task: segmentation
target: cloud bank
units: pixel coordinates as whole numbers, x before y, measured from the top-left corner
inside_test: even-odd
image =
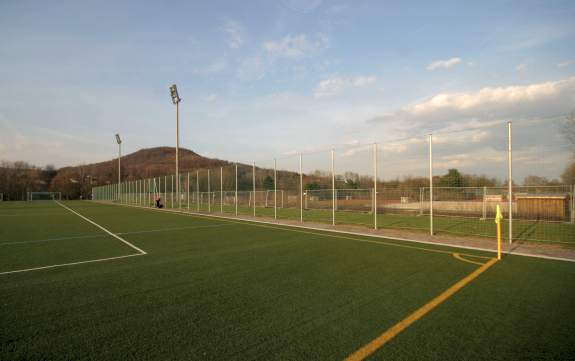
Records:
[[[480,118],[484,119],[505,118],[511,119],[521,117],[547,116],[568,113],[575,105],[575,77],[570,77],[565,79],[527,85],[520,85],[501,87],[486,87],[472,92],[440,93],[426,100],[409,105],[389,114],[376,117],[371,120],[378,121],[401,120],[408,121],[425,122],[427,123],[460,119]]]

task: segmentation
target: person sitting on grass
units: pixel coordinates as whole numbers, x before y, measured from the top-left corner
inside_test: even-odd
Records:
[[[161,199],[162,198],[158,197],[156,199],[156,207],[159,208],[163,208],[163,204],[161,203]]]

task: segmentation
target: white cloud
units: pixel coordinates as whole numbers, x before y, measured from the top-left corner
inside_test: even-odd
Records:
[[[331,78],[333,79],[328,79],[320,81],[314,93],[315,98],[326,97],[331,96],[337,94],[345,85],[346,81],[342,78]]]
[[[462,60],[458,57],[452,57],[452,58],[444,60],[438,60],[434,61],[427,66],[427,70],[433,71],[434,70],[443,68],[444,69],[450,68],[457,65],[457,64],[461,63]]]
[[[383,152],[386,153],[390,152],[391,153],[404,153],[409,149],[414,147],[425,143],[425,138],[421,137],[415,138],[409,138],[399,142],[383,142],[382,144]]]
[[[575,76],[561,80],[527,85],[500,87],[488,87],[472,92],[448,93],[440,93],[428,99],[405,107],[393,113],[384,115],[374,118],[374,120],[402,120],[419,121],[427,123],[435,121],[451,121],[464,119],[479,118],[485,120],[499,118],[509,118],[525,116],[531,117],[563,114],[571,110],[575,101]]]
[[[515,67],[515,70],[520,73],[524,73],[527,69],[527,64],[525,63],[521,63],[519,64]]]
[[[317,86],[314,95],[317,98],[327,97],[332,96],[347,88],[351,87],[355,87],[355,88],[368,86],[376,83],[377,80],[375,76],[359,76],[357,77],[345,78],[339,77],[322,80]]]
[[[445,128],[434,134],[433,141],[434,144],[459,144],[463,145],[473,143],[479,143],[487,139],[488,136],[491,135],[487,130],[477,129],[472,128],[460,131],[455,135],[446,130],[448,128]],[[469,123],[463,123],[468,127]]]
[[[575,77],[564,80],[548,82],[523,86],[495,87],[496,88],[485,87],[476,92],[464,93],[449,93],[439,94],[433,97],[429,100],[413,106],[410,110],[413,114],[431,112],[443,109],[450,109],[460,110],[475,109],[486,105],[495,106],[509,104],[514,104],[524,102],[531,102],[555,96],[565,90],[572,92],[575,88]]]
[[[204,74],[202,75],[217,74],[223,72],[227,67],[227,62],[224,60],[218,60],[202,68],[196,68],[192,71],[196,74]]]
[[[569,61],[564,61],[557,63],[557,67],[563,68],[564,67],[571,66],[569,65],[575,64],[575,60],[567,60]]]
[[[229,20],[223,25],[222,30],[229,36],[227,41],[230,48],[235,49],[239,48],[245,43],[247,36],[247,31],[243,25],[235,21]]]
[[[15,118],[11,120],[5,119],[0,114],[0,128],[4,131],[0,132],[0,142],[3,146],[2,159],[14,161],[21,160],[29,162],[35,165],[54,164],[59,167],[78,163],[79,157],[84,162],[98,160],[104,150],[109,145],[96,137],[88,137],[52,128],[48,128],[30,125],[21,119]]]
[[[351,83],[354,87],[361,87],[369,85],[374,84],[377,80],[375,76],[361,76],[350,79]]]
[[[292,35],[288,35],[281,39],[276,41],[269,41],[264,43],[263,46],[268,55],[275,57],[294,58],[294,59],[311,56],[320,51],[326,49],[329,45],[329,39],[323,33],[317,33],[314,37],[309,37],[305,34],[301,34],[293,36]]]

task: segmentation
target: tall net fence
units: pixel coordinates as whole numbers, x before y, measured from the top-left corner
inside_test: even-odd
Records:
[[[375,153],[377,145],[352,145],[334,149],[334,171],[335,177],[333,198],[335,199],[334,206],[336,224],[347,224],[362,225],[366,226],[375,225],[374,210],[376,205],[374,183],[375,172],[378,167],[378,160],[382,157],[377,158]]]
[[[279,201],[280,207],[276,207],[277,218],[287,220],[298,221],[303,220],[303,214],[301,210],[303,209],[303,193],[300,189],[300,178],[300,159],[299,155],[289,155],[275,159],[276,169],[276,178],[277,192],[276,196]]]
[[[548,242],[575,246],[575,181],[566,171],[574,161],[572,150],[565,145],[560,122],[540,123],[533,121],[524,121],[513,125],[511,135],[507,122],[495,122],[486,126],[462,129],[445,129],[432,135],[415,136],[369,144],[345,145],[319,151],[285,155],[270,159],[251,162],[226,163],[221,166],[191,170],[180,174],[179,196],[174,175],[129,181],[93,188],[93,199],[149,207],[158,206],[192,212],[261,218],[270,221],[317,223],[410,231],[426,235],[445,235],[494,239],[496,235],[495,215],[498,207],[503,214],[503,237],[510,240]]]

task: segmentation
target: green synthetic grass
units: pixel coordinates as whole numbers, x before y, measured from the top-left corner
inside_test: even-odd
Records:
[[[39,267],[63,263],[76,262],[134,254],[134,250],[93,226],[67,210],[59,206],[55,207],[53,202],[22,203],[16,202],[8,202],[4,205],[0,205],[0,272],[13,270]]]
[[[453,258],[451,248],[364,237],[347,237],[336,234],[261,225],[84,202],[66,202],[68,206],[146,251],[147,255],[104,262],[0,276],[1,311],[0,359],[130,359],[134,360],[199,359],[221,360],[270,359],[299,360],[342,359],[479,267]],[[575,351],[575,263],[508,256],[376,352],[374,359],[570,359]],[[0,243],[41,239],[103,235],[102,231],[52,202],[0,205]],[[68,239],[0,246],[23,267],[42,263],[35,248],[42,243],[66,253],[67,259],[85,257],[84,246],[91,238],[75,238],[79,248]],[[92,249],[100,255],[122,251],[128,254],[134,251],[117,240],[119,250],[104,237]],[[62,221],[41,223],[49,212]],[[486,256],[491,254],[461,250],[460,252]],[[25,224],[44,224],[40,230]],[[2,263],[3,272],[10,267]]]
[[[530,241],[561,244],[568,246],[575,246],[575,224],[559,222],[529,221],[522,220],[513,220],[513,236],[514,240]],[[452,216],[434,216],[434,234],[467,235],[492,238],[496,238],[496,226],[492,218],[486,219],[458,217]],[[383,213],[378,215],[378,228],[401,229],[425,232],[429,232],[429,215],[420,216]],[[347,211],[336,211],[335,219],[337,224],[361,225],[367,227],[373,227],[374,221],[373,214],[363,212]],[[310,222],[332,223],[332,211],[321,209],[306,209],[303,213],[303,220]],[[225,205],[221,208],[219,203],[212,204],[209,209],[207,203],[202,203],[199,212],[219,214],[223,207],[223,212],[227,214],[235,214],[235,206]],[[295,220],[300,220],[300,210],[295,208],[277,208],[278,219]],[[274,208],[256,207],[256,216],[267,217],[274,217]],[[238,207],[238,215],[253,215],[253,208],[243,205]],[[508,223],[505,219],[502,223],[502,235],[503,239],[508,239]],[[190,204],[190,211],[198,211],[196,204]],[[182,203],[183,210],[187,209],[187,203]]]

